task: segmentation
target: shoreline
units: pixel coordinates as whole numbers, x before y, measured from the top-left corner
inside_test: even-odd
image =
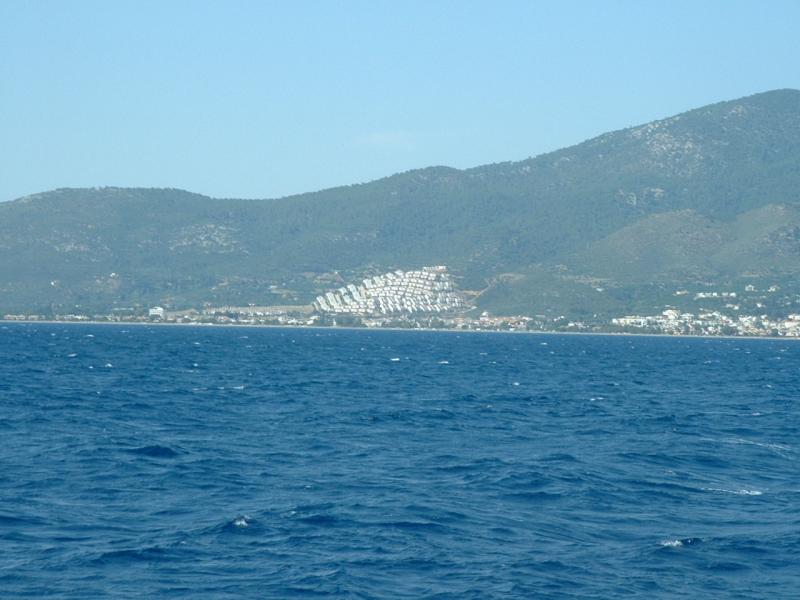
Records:
[[[734,335],[690,335],[661,333],[562,331],[519,331],[460,329],[381,327],[322,326],[263,324],[211,323],[144,322],[140,321],[116,322],[89,320],[81,321],[41,320],[0,320],[0,326],[12,324],[34,325],[39,324],[50,325],[137,326],[172,327],[219,328],[305,330],[328,331],[369,331],[447,333],[533,335],[599,336],[610,337],[649,337],[679,339],[693,339],[712,340],[716,339],[747,340],[797,341],[800,337],[778,336]]]

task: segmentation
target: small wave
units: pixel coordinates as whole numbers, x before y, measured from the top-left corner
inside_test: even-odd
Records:
[[[698,538],[676,538],[674,539],[670,539],[664,540],[660,542],[660,546],[664,548],[674,548],[672,549],[682,548],[687,546],[699,544],[701,540]]]
[[[757,496],[763,495],[763,492],[759,490],[741,488],[743,489],[734,490],[722,488],[700,488],[705,491],[709,491],[722,493],[726,493],[738,495]]]
[[[410,531],[429,532],[436,532],[443,533],[450,530],[450,528],[438,523],[427,521],[419,521],[404,520],[400,521],[392,521],[380,523],[381,526],[397,529]]]
[[[241,516],[237,517],[233,520],[233,526],[239,528],[246,528],[250,526],[252,519],[246,515]]]
[[[739,439],[735,439],[733,440],[725,440],[731,443],[738,444],[752,445],[772,450],[775,450],[789,452],[793,450],[793,448],[787,445],[774,443],[751,441],[753,440]]]
[[[169,552],[167,549],[156,546],[137,549],[129,549],[109,551],[102,554],[93,562],[97,563],[138,562],[138,561],[149,562],[156,562],[168,559]]]
[[[753,446],[766,449],[771,451],[782,457],[787,458],[787,454],[796,452],[794,448],[788,445],[768,442],[763,442],[741,438],[729,438],[725,439],[705,438],[701,438],[705,441],[728,444],[743,445]]]
[[[8,514],[0,514],[0,525],[10,525],[15,526],[37,524],[41,524],[45,522],[37,517],[20,516]]]
[[[265,528],[261,521],[248,514],[239,514],[232,518],[200,530],[200,534],[205,535],[221,536],[240,535],[257,536],[263,533]]]
[[[144,456],[155,458],[173,458],[178,456],[177,452],[169,447],[157,445],[150,445],[128,450],[129,453]]]
[[[518,492],[503,495],[506,499],[514,501],[538,503],[541,502],[550,502],[557,501],[562,498],[562,495],[558,493],[552,493],[540,491],[534,491],[530,492]]]
[[[576,463],[581,461],[573,455],[568,453],[554,453],[542,457],[541,460],[551,462],[571,462]]]
[[[339,523],[339,519],[335,516],[330,514],[310,514],[312,515],[303,516],[296,519],[305,524],[323,527],[331,527],[335,526]]]

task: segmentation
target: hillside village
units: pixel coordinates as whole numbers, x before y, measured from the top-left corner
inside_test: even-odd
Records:
[[[398,270],[373,277],[364,279],[360,285],[349,284],[336,290],[317,296],[313,304],[314,308],[321,313],[346,314],[362,316],[374,316],[402,314],[414,314],[447,313],[465,308],[465,303],[461,296],[454,291],[454,286],[446,266],[431,266],[416,270],[406,271]]]

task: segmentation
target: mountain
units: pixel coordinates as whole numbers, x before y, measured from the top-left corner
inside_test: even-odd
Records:
[[[800,267],[800,90],[777,90],[693,110],[670,118],[607,134],[565,149],[516,162],[500,163],[463,170],[435,167],[406,172],[371,182],[279,199],[263,200],[215,199],[174,189],[60,189],[0,204],[0,311],[106,310],[137,305],[196,306],[202,304],[283,304],[308,302],[318,292],[351,279],[391,269],[446,263],[464,288],[476,292],[478,305],[498,313],[561,314],[576,318],[604,317],[637,310],[662,310],[680,288],[779,285],[791,299]]]

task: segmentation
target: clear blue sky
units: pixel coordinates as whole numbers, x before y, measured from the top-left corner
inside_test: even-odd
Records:
[[[273,197],[378,178],[395,172],[432,165],[469,166],[523,158],[582,141],[592,136],[710,103],[776,88],[800,88],[800,1],[519,1],[388,1],[268,2],[1,0],[0,5],[0,201],[61,186],[106,186],[179,187],[219,197]]]

